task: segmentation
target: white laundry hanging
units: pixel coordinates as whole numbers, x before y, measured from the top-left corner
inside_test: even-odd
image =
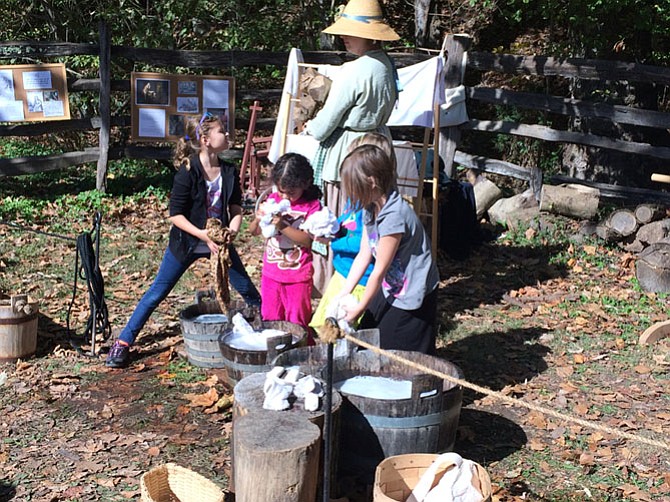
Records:
[[[273,136],[273,139],[268,154],[268,159],[274,164],[281,155],[281,147],[284,131],[292,132],[295,126],[293,119],[293,102],[290,100],[297,97],[299,86],[300,77],[299,64],[304,62],[304,58],[300,49],[294,48],[290,51],[287,67],[287,71],[283,88],[281,101]]]

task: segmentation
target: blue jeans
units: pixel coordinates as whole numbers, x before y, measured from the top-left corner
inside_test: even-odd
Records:
[[[120,340],[132,345],[152,313],[168,295],[188,268],[199,258],[208,258],[210,254],[194,254],[188,257],[186,261],[181,264],[168,248],[165,253],[157,274],[152,284],[146,293],[141,298],[129,320],[119,336]],[[234,247],[230,245],[229,252],[231,263],[229,270],[229,279],[232,286],[243,298],[247,304],[254,306],[260,306],[261,300],[260,295],[247,273],[239,256]]]

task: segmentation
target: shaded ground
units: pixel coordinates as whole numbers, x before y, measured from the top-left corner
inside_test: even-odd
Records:
[[[229,446],[230,410],[216,403],[229,392],[223,371],[191,367],[179,354],[184,351],[177,314],[192,303],[194,291],[208,286],[207,265],[203,262],[194,267],[151,319],[140,339],[134,363],[127,371],[104,368],[104,354],[89,358],[71,349],[65,335],[65,317],[72,293],[75,250],[73,243],[0,226],[0,270],[7,294],[26,291],[41,301],[37,355],[27,361],[0,364],[0,500],[66,501],[139,499],[139,476],[152,467],[170,461],[192,468],[225,488],[230,470]],[[594,243],[551,239],[551,234],[561,228],[576,233],[575,223],[559,221],[521,235],[508,235],[477,249],[469,260],[457,262],[441,258],[440,316],[441,326],[440,355],[461,367],[468,381],[519,399],[642,436],[666,441],[670,435],[669,340],[648,348],[637,345],[637,337],[649,324],[668,319],[668,298],[640,292],[633,279],[633,257]],[[542,415],[466,389],[455,451],[484,465],[493,479],[496,501],[536,500],[670,501],[670,452]],[[167,230],[163,205],[149,198],[145,204],[121,207],[104,216],[101,261],[112,325],[120,328],[151,279],[166,244]],[[248,237],[237,245],[254,278],[259,278],[261,243]],[[71,320],[79,333],[88,314],[86,294],[80,281]]]

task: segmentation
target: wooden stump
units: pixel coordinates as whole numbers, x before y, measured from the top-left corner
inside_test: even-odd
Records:
[[[662,241],[653,244],[646,248],[638,257],[636,264],[636,276],[642,289],[649,292],[670,292],[670,243]]]
[[[595,217],[598,209],[600,194],[598,189],[576,184],[569,184],[560,186],[542,185],[540,204],[540,211],[549,212],[566,216],[587,219],[591,219]]]
[[[317,494],[318,469],[321,444],[319,427],[295,415],[280,413],[265,414],[259,413],[250,413],[237,419],[235,432],[233,440],[235,471],[234,475],[236,499],[240,502],[314,502]]]
[[[232,412],[233,420],[233,437],[237,432],[237,425],[239,418],[248,414],[290,414],[317,425],[323,436],[324,429],[325,414],[324,399],[321,400],[322,405],[320,409],[314,412],[305,410],[303,400],[292,400],[290,409],[283,411],[269,411],[262,408],[265,396],[263,389],[266,373],[256,373],[243,378],[234,388],[234,403]],[[342,404],[342,398],[338,391],[332,392],[331,411],[332,428],[331,433],[331,457],[330,461],[331,471],[331,487],[335,487],[337,483],[337,467],[339,452],[340,409]],[[319,473],[323,473],[323,465],[324,459],[319,454]],[[233,478],[235,474],[235,463],[233,457]],[[231,492],[236,490],[233,482]]]

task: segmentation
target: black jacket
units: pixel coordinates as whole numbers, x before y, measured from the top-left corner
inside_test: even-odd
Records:
[[[190,156],[190,170],[183,163],[175,175],[169,205],[169,216],[183,215],[194,225],[199,228],[205,228],[207,217],[207,188],[202,165],[197,154]],[[224,227],[229,225],[229,214],[228,209],[230,205],[241,205],[242,199],[241,191],[234,165],[220,160],[221,172],[221,197],[222,209],[221,220]],[[169,238],[169,249],[180,262],[184,262],[189,255],[194,251],[199,241],[197,238],[172,225]]]

